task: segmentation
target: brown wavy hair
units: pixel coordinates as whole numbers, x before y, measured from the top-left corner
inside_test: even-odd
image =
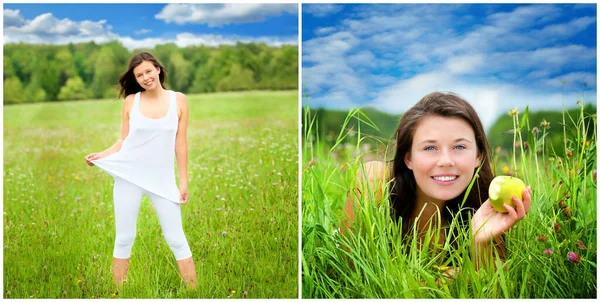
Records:
[[[474,213],[488,197],[488,190],[493,177],[491,166],[491,151],[481,122],[474,108],[465,100],[456,94],[452,93],[433,92],[425,96],[402,116],[395,134],[396,142],[396,150],[392,165],[392,180],[390,188],[390,195],[392,211],[392,217],[397,221],[402,218],[402,230],[404,234],[414,222],[409,221],[411,215],[415,209],[417,184],[412,170],[408,169],[404,160],[406,153],[410,152],[413,141],[414,133],[419,122],[427,116],[436,116],[461,119],[467,122],[474,131],[478,154],[482,159],[479,174],[463,206],[465,210],[459,211],[465,194],[466,189],[457,197],[446,202],[445,211],[446,222],[450,224],[453,215],[461,215],[464,223],[468,221],[467,216],[468,212]]]
[[[137,82],[133,73],[133,69],[139,65],[144,61],[148,61],[152,63],[156,68],[160,68],[159,80],[162,87],[166,89],[166,85],[165,83],[167,76],[165,68],[148,52],[141,52],[134,55],[130,60],[128,69],[119,77],[120,90],[118,98],[124,97],[123,98],[131,94],[134,94],[141,91],[145,91]]]

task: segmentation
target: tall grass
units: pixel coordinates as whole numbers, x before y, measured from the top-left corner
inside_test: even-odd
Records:
[[[256,92],[189,95],[190,120],[188,128],[189,161],[188,174],[190,202],[182,207],[183,227],[195,260],[198,279],[198,291],[187,292],[179,275],[174,257],[164,239],[156,213],[146,197],[142,203],[137,222],[137,236],[132,252],[128,283],[120,290],[113,284],[111,266],[115,232],[112,196],[113,179],[99,168],[87,166],[83,158],[88,153],[101,151],[108,147],[120,136],[121,102],[110,100],[4,106],[4,276],[3,280],[4,298],[293,298],[298,296],[297,232],[298,214],[298,201],[297,91],[285,92]]]
[[[537,125],[536,135],[528,121],[528,109],[521,115],[513,111],[515,146],[508,156],[494,154],[493,167],[513,166],[508,173],[516,174],[533,188],[531,211],[505,234],[507,251],[504,263],[496,262],[496,267],[477,270],[472,252],[473,240],[468,222],[457,218],[446,228],[449,235],[440,245],[435,237],[429,242],[418,243],[415,227],[403,235],[400,224],[391,220],[388,183],[376,188],[362,188],[363,195],[356,200],[354,232],[340,234],[338,230],[341,224],[346,197],[356,188],[356,176],[366,157],[371,157],[361,145],[365,138],[360,133],[360,127],[376,127],[360,110],[352,110],[346,118],[360,120],[357,129],[343,129],[332,147],[326,146],[308,109],[304,118],[302,226],[303,297],[328,298],[553,298],[596,297],[596,145],[596,117],[583,115],[583,105],[580,101],[580,115],[565,117],[564,127],[552,127]],[[548,133],[556,130],[565,132],[566,154],[555,154],[545,140]],[[344,144],[345,134],[356,132],[356,144]],[[439,233],[441,226],[431,224],[427,238]],[[390,150],[388,142],[381,140],[376,149]],[[566,255],[572,251],[580,257],[579,262],[571,261]],[[384,193],[379,198],[373,193],[379,189]],[[384,152],[379,158],[390,158]],[[587,139],[590,130],[592,139]]]

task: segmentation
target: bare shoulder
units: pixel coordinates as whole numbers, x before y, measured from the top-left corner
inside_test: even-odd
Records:
[[[134,102],[135,94],[130,94],[126,96],[123,103],[123,107],[126,112],[128,112],[130,111],[132,107]]]
[[[380,161],[369,161],[371,162],[364,163],[364,165],[358,169],[356,176],[358,181],[363,182],[367,181],[372,184],[375,182],[384,182],[388,180],[390,172],[389,171],[389,166],[387,163]]]
[[[183,104],[187,104],[187,100],[185,94],[184,94],[180,92],[175,92],[177,103],[183,105]]]

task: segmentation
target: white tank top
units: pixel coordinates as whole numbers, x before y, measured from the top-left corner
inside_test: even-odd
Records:
[[[140,92],[136,93],[130,115],[128,136],[124,140],[119,151],[101,159],[92,161],[95,165],[114,177],[122,178],[146,190],[176,203],[180,203],[180,195],[176,184],[174,164],[176,134],[178,127],[178,120],[175,91],[169,91],[169,108],[165,117],[157,119],[151,119],[142,115],[140,109]]]

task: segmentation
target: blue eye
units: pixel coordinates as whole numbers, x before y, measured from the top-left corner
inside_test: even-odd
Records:
[[[425,147],[424,151],[425,150],[428,151],[432,151],[436,149],[434,148],[436,147],[431,146]]]
[[[466,149],[466,147],[462,145],[459,145],[454,148],[461,150]]]

